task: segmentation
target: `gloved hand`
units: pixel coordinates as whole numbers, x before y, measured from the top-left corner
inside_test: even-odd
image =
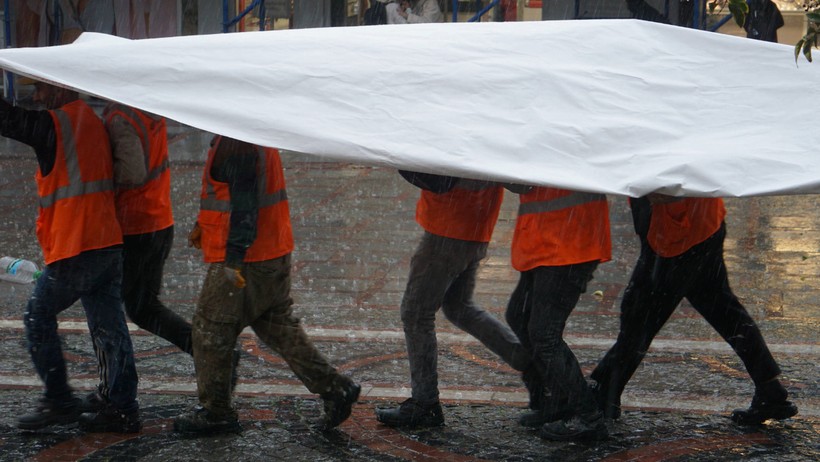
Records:
[[[197,249],[201,249],[201,237],[202,231],[197,221],[188,236],[188,246],[193,247]]]
[[[227,266],[223,267],[223,273],[228,281],[234,286],[240,289],[246,287],[246,280],[242,275],[240,269]]]

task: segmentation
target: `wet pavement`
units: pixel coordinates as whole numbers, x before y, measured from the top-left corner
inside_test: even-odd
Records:
[[[820,325],[820,196],[728,199],[726,258],[733,288],[759,324],[784,373],[782,377],[801,413],[793,419],[756,427],[737,427],[726,417],[733,408],[748,406],[754,389],[738,357],[690,307],[682,306],[662,331],[624,394],[625,414],[610,426],[610,439],[595,443],[548,443],[515,422],[527,403],[519,375],[439,315],[440,381],[446,426],[437,429],[395,430],[376,423],[373,409],[393,405],[409,396],[409,381],[398,309],[411,256],[421,233],[413,218],[418,191],[389,169],[339,163],[287,152],[283,156],[295,236],[293,283],[294,306],[312,338],[333,364],[362,384],[364,390],[351,418],[334,431],[323,432],[314,425],[321,414],[321,401],[304,388],[281,360],[247,331],[240,338],[243,348],[237,397],[243,433],[196,438],[173,434],[171,420],[196,402],[192,360],[164,341],[131,326],[140,377],[140,401],[145,429],[136,435],[84,434],[72,426],[22,433],[15,428],[16,417],[32,408],[42,388],[25,350],[22,311],[33,286],[0,282],[0,460],[310,460],[321,461],[396,460],[614,461],[719,460],[799,461],[820,459],[820,397],[818,329]],[[600,266],[567,327],[567,339],[587,374],[615,339],[621,295],[638,252],[625,199],[610,196],[614,260]],[[166,270],[163,300],[188,319],[192,314],[206,269],[198,254],[186,247],[186,235],[196,217],[200,176],[209,136],[174,125],[171,135],[172,184],[177,240]],[[34,233],[36,212],[35,159],[29,148],[4,140],[0,144],[0,254],[43,262]],[[509,266],[509,250],[518,198],[508,193],[476,290],[476,301],[500,318],[519,274]],[[72,385],[83,393],[96,385],[96,366],[81,309],[76,305],[61,316],[61,328]]]

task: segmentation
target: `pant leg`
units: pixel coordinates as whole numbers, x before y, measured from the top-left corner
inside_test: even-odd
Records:
[[[32,295],[28,302],[23,318],[26,331],[27,347],[38,376],[44,381],[46,398],[58,401],[64,401],[70,398],[72,393],[67,380],[66,366],[58,333],[57,315],[69,307],[81,297],[81,285],[85,275],[81,273],[78,262],[79,256],[51,263],[44,268],[42,275],[38,278]]]
[[[702,268],[696,272],[698,279],[686,296],[692,305],[735,351],[743,362],[750,376],[757,386],[779,376],[781,371],[770,351],[756,323],[731,290],[723,255],[723,243],[725,236],[725,225],[720,230],[703,243],[690,250],[696,253],[697,258],[702,262]]]
[[[522,346],[516,335],[511,329],[489,313],[482,309],[474,302],[473,298],[476,276],[480,262],[486,255],[487,244],[479,243],[474,243],[477,251],[473,260],[451,285],[445,294],[442,306],[442,311],[450,322],[479,340],[490,350],[512,367],[519,371],[525,370],[531,361],[531,353]]]
[[[163,304],[159,298],[165,264],[173,244],[174,226],[151,233],[124,236],[123,255],[124,259],[123,276],[123,301],[129,318],[140,327],[167,340],[188,354],[192,354],[191,324]]]
[[[244,265],[243,270],[247,280],[246,292],[248,309],[246,310],[247,322],[263,342],[283,357],[292,370],[311,392],[321,394],[332,391],[339,380],[349,380],[339,374],[329,363],[325,357],[312,343],[301,325],[300,320],[292,314],[291,282],[290,275],[291,263],[290,254],[277,259]]]
[[[545,387],[552,393],[552,399],[544,405],[556,407],[547,411],[571,408],[577,413],[583,413],[596,409],[594,398],[589,390],[577,359],[563,339],[563,332],[568,318],[586,288],[598,261],[555,267],[539,267],[529,271],[533,277],[531,314],[527,328],[535,361],[539,361],[545,373]]]
[[[138,380],[131,339],[127,328],[125,315],[121,302],[122,255],[120,247],[87,252],[87,264],[90,286],[84,292],[81,298],[86,315],[91,336],[100,367],[100,381],[99,391],[108,398],[113,407],[127,412],[136,410],[138,406],[136,399]]]
[[[467,269],[474,258],[469,252],[477,252],[474,243],[444,237],[425,232],[411,260],[408,281],[401,304],[400,312],[404,331],[410,369],[412,396],[415,400],[425,404],[435,402],[439,400],[437,365],[438,354],[435,327],[436,313],[442,304],[446,293],[456,279]]]
[[[654,338],[682,300],[686,281],[677,276],[674,270],[675,265],[659,265],[661,259],[649,248],[647,243],[643,243],[640,255],[624,293],[621,305],[620,328],[616,342],[600,361],[590,376],[599,384],[601,392],[606,396],[608,402],[618,403],[626,385],[635,372],[645,356]],[[686,267],[681,267],[682,271],[687,271]]]
[[[505,314],[505,318],[508,324],[517,337],[524,348],[531,352],[532,350],[532,342],[530,341],[528,327],[532,306],[533,274],[530,272],[522,272],[516,287],[511,295]]]
[[[245,290],[234,287],[225,277],[223,271],[224,265],[220,263],[212,263],[209,267],[193,319],[192,326],[192,339],[194,363],[196,372],[198,396],[201,406],[218,415],[236,415],[231,404],[231,380],[233,351],[238,337],[244,327],[242,322],[245,303]]]

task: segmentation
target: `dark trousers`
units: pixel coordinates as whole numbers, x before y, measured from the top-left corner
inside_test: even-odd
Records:
[[[122,296],[128,318],[142,328],[169,341],[187,353],[192,355],[191,324],[177,314],[166,307],[159,299],[165,261],[168,257],[173,243],[174,226],[150,233],[124,236]]]
[[[510,299],[506,314],[506,320],[525,348],[532,351],[534,361],[539,365],[545,380],[544,385],[551,395],[545,404],[549,413],[558,409],[576,414],[588,412],[595,409],[595,401],[587,385],[577,359],[563,339],[563,334],[566,322],[590,280],[598,262],[594,261],[574,265],[539,267],[522,273],[519,282]]]
[[[63,356],[58,332],[57,315],[67,309],[78,300],[82,302],[95,352],[99,361],[100,381],[99,391],[107,398],[115,408],[128,412],[136,409],[137,376],[132,345],[121,304],[121,289],[122,261],[120,246],[84,252],[76,256],[48,264],[37,282],[32,296],[28,303],[24,317],[29,351],[36,370],[46,387],[45,397],[62,403],[72,398],[72,391],[67,382],[66,364]]]
[[[666,258],[658,256],[646,242],[642,242],[641,253],[622,300],[620,330],[616,343],[598,364],[591,377],[598,382],[609,402],[619,403],[622,392],[645,355],[653,339],[672,314],[682,299],[686,298],[691,304],[737,353],[756,385],[772,379],[780,374],[780,369],[771,354],[756,324],[731,290],[723,257],[723,244],[726,232],[724,225],[708,239],[676,257]]]
[[[524,349],[514,333],[500,321],[477,305],[473,299],[476,277],[481,261],[486,255],[488,243],[468,241],[444,237],[425,232],[411,261],[409,278],[401,305],[401,316],[410,366],[412,397],[423,405],[439,401],[437,365],[438,352],[435,325],[436,314],[440,307],[451,323],[476,338],[516,370],[524,370],[530,363],[530,353]]]

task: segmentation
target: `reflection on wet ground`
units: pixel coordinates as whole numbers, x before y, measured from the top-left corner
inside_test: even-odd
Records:
[[[293,293],[296,311],[319,347],[340,369],[362,383],[364,391],[351,419],[334,432],[322,432],[313,426],[322,409],[319,401],[299,384],[282,360],[246,332],[241,338],[243,350],[237,401],[244,427],[243,434],[184,439],[170,431],[171,418],[195,402],[192,360],[146,332],[134,329],[145,430],[135,435],[85,435],[71,427],[31,434],[14,429],[15,418],[33,405],[41,388],[25,351],[21,314],[32,287],[0,283],[0,460],[252,460],[561,460],[818,460],[820,405],[818,376],[820,312],[820,196],[728,199],[726,258],[733,287],[759,324],[784,373],[784,381],[801,412],[796,419],[759,427],[739,428],[725,417],[732,408],[747,406],[754,390],[739,359],[692,309],[683,305],[665,327],[624,395],[625,416],[610,425],[611,439],[597,444],[547,443],[515,422],[527,402],[518,374],[439,316],[440,382],[447,426],[438,429],[394,430],[379,425],[372,414],[375,406],[390,405],[409,396],[407,365],[398,310],[410,257],[421,233],[413,220],[417,191],[389,169],[340,164],[293,153],[283,155],[297,248],[294,254]],[[638,252],[624,198],[611,197],[614,260],[601,266],[568,325],[566,338],[587,374],[611,343],[617,331],[619,301]],[[163,299],[186,318],[192,316],[205,268],[197,254],[185,246],[185,236],[195,220],[207,135],[181,129],[172,140],[172,169],[177,241],[167,266]],[[36,210],[34,175],[36,162],[26,147],[0,142],[0,253],[42,261],[34,233]],[[476,289],[476,300],[500,319],[518,276],[508,263],[517,199],[509,193]],[[60,320],[73,385],[80,391],[92,389],[96,380],[95,362],[80,307],[70,308]]]

